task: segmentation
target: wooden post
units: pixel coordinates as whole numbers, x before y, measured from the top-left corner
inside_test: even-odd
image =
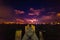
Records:
[[[17,30],[15,36],[15,40],[21,40],[21,39],[22,34],[21,36],[22,32],[21,30]]]
[[[41,31],[39,32],[40,36],[40,40],[44,40],[42,32]]]

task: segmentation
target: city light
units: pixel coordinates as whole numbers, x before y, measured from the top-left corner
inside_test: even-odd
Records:
[[[60,17],[60,13],[58,13],[57,16]]]

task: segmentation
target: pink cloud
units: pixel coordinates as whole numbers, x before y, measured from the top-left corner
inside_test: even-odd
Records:
[[[28,13],[28,15],[32,15],[32,16],[36,14],[30,13]]]
[[[31,8],[28,10],[33,11],[34,11],[34,8]]]
[[[39,23],[47,23],[54,22],[55,18],[54,20],[54,16],[53,18],[50,14],[50,16],[43,16],[39,18]]]
[[[24,14],[26,12],[19,10],[15,10],[15,13],[18,14]]]
[[[41,12],[40,9],[36,9],[36,11],[34,8],[30,8],[30,12],[33,12],[30,14],[29,12],[29,15],[40,15]]]
[[[42,8],[39,10],[44,11],[45,11],[45,8]]]
[[[40,10],[34,10],[34,14],[37,15],[41,14],[40,13]]]
[[[41,20],[42,19],[43,20],[47,20],[52,19],[52,16],[42,16]]]
[[[31,19],[29,19],[25,18],[25,21],[29,24],[36,24],[38,20],[33,18]]]

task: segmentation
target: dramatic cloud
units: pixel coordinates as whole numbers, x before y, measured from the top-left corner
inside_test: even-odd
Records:
[[[32,15],[32,16],[36,14],[32,13],[28,13],[28,15]]]
[[[44,8],[41,8],[41,9],[34,9],[34,8],[30,8],[30,10],[27,11],[30,11],[28,12],[28,15],[24,14],[24,13],[27,13],[27,12],[20,10],[15,9],[14,10],[10,8],[7,8],[7,7],[0,7],[0,20],[1,22],[6,21],[5,19],[7,18],[7,19],[9,19],[9,20],[7,20],[7,21],[10,21],[11,19],[13,19],[13,21],[15,21],[16,23],[19,23],[19,24],[40,24],[40,23],[51,23],[51,22],[54,22],[57,21],[60,22],[60,13],[55,14],[56,12],[51,12],[50,11],[46,13],[50,15],[42,15],[40,16],[41,13],[44,12],[45,10]],[[28,16],[27,18],[26,17],[22,17],[16,14],[24,14],[24,16]],[[16,18],[16,16],[18,16],[21,17],[21,18],[19,18],[18,17]],[[15,14],[15,15],[12,15],[12,14]],[[14,18],[13,17],[14,16]],[[32,17],[30,18],[30,17]],[[22,15],[23,16],[23,15]],[[31,16],[30,16],[31,15]],[[15,18],[15,19],[14,19]],[[22,18],[22,19],[21,19]]]
[[[52,16],[43,16],[42,15],[41,20],[48,20],[52,19]]]
[[[30,8],[30,12],[32,12],[27,15],[38,15],[36,16],[40,15],[41,11],[42,10],[38,9]]]
[[[52,15],[48,16],[42,15],[44,16],[42,16],[39,18],[34,18],[36,19],[32,18],[31,19],[29,18],[30,19],[26,18],[24,19],[26,23],[33,24],[38,24],[42,23],[40,24],[45,23],[50,23],[54,21],[54,17],[50,16]]]
[[[56,14],[56,12],[48,12],[46,13],[50,15],[43,15],[37,18],[33,17],[34,16],[38,16],[43,12],[46,10],[44,8],[40,9],[38,9],[30,8],[30,12],[28,12],[28,17],[29,18],[25,18],[22,20],[26,22],[23,23],[34,24],[38,24],[42,23],[46,24],[44,23],[49,23],[57,21],[59,21],[60,20],[59,16],[60,16],[60,12],[59,14]],[[32,18],[30,18],[29,19],[30,15],[32,15]],[[59,20],[58,20],[58,19],[59,19]]]
[[[26,12],[19,10],[14,10],[16,14],[24,14]]]
[[[25,19],[26,23],[31,24],[35,24],[39,21],[38,20],[33,18],[31,19],[26,19],[28,18]]]
[[[19,24],[25,24],[26,22],[22,19],[20,19],[16,18],[16,23]]]
[[[36,15],[40,15],[40,10],[34,10],[34,14]]]
[[[34,11],[34,8],[31,8],[28,10],[33,11]]]

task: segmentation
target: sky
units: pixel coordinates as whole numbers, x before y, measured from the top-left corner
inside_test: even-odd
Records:
[[[52,7],[60,7],[59,3],[60,5],[60,1],[54,0],[39,0],[41,1],[35,0],[7,0],[9,1],[5,1],[5,3],[14,7],[14,8],[21,9],[27,9],[31,7],[38,8],[40,8],[45,7],[43,8]]]
[[[33,22],[34,23],[34,21],[36,21],[38,19],[38,22],[47,22],[48,21],[48,22],[54,21],[55,19],[58,20],[56,18],[57,15],[56,15],[58,13],[60,14],[59,12],[60,12],[60,1],[57,1],[57,0],[47,0],[45,1],[45,0],[41,0],[39,1],[37,0],[35,1],[35,0],[6,0],[6,1],[1,1],[2,3],[4,3],[5,7],[3,6],[3,8],[1,8],[1,11],[0,14],[2,15],[0,16],[1,19],[3,17],[3,18],[7,18],[8,19],[8,21],[12,19],[13,21],[15,20],[15,17],[19,21],[20,18],[20,20],[22,19],[26,21],[28,20],[30,20],[28,21],[29,24],[29,21]],[[11,7],[10,9],[9,7]],[[0,7],[2,7],[0,6]],[[10,6],[8,7],[8,6]],[[11,8],[13,8],[11,9]],[[2,4],[1,5],[2,5]],[[6,6],[7,6],[7,7]],[[2,13],[2,14],[1,14]]]

